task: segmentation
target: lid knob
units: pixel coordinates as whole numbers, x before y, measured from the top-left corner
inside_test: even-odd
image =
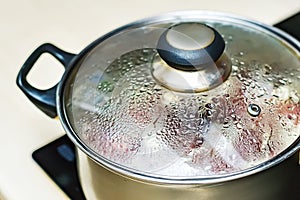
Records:
[[[203,69],[207,65],[215,62],[220,58],[223,53],[225,47],[225,43],[223,39],[219,33],[214,29],[204,24],[198,23],[186,22],[188,23],[181,23],[173,26],[167,29],[159,38],[157,46],[157,50],[160,56],[166,63],[172,67],[180,70],[189,71],[195,71]]]
[[[151,71],[152,75],[156,82],[169,89],[174,91],[190,93],[207,91],[223,83],[228,77],[231,71],[231,62],[224,51],[225,47],[225,43],[221,35],[214,29],[206,25],[200,23],[184,22],[173,26],[164,31],[158,40],[157,49],[158,54],[153,59]]]

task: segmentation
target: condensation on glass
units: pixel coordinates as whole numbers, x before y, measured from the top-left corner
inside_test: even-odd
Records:
[[[71,88],[67,103],[67,111],[72,127],[85,144],[101,157],[108,159],[119,165],[143,173],[171,177],[184,177],[207,176],[238,172],[258,165],[274,157],[291,145],[299,137],[300,129],[299,121],[300,111],[299,97],[300,81],[300,65],[299,56],[294,49],[270,33],[262,29],[232,21],[210,20],[199,21],[214,28],[222,35],[226,46],[224,52],[230,61],[231,67],[229,77],[217,86],[205,91],[197,92],[177,92],[165,87],[154,79],[151,72],[152,67],[157,61],[158,54],[156,48],[157,42],[161,34],[169,27],[175,23],[181,23],[180,19],[176,22],[150,25],[126,30],[103,41],[88,54],[81,63]],[[183,77],[181,81],[189,81]]]

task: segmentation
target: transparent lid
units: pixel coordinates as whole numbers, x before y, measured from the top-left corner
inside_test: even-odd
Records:
[[[209,16],[199,17],[188,17],[152,21],[125,28],[101,41],[83,57],[77,66],[70,84],[70,91],[66,98],[66,110],[69,122],[73,130],[89,150],[95,152],[104,163],[108,160],[117,166],[138,172],[157,176],[176,177],[188,177],[216,175],[236,172],[256,166],[276,156],[296,141],[300,134],[299,116],[300,64],[299,53],[277,36],[264,28],[242,20]]]

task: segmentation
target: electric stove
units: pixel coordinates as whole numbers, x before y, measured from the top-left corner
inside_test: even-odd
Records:
[[[75,148],[74,144],[70,141],[66,135],[61,137],[42,147],[32,153],[33,158],[56,184],[73,200],[85,200],[83,192],[80,185],[79,178],[77,172],[76,163]],[[300,41],[300,11],[298,13],[281,22],[274,25],[274,26],[283,30],[293,36]]]

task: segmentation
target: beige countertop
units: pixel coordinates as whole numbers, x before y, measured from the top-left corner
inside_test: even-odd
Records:
[[[37,199],[50,200],[68,199],[64,194],[47,176],[31,158],[31,153],[36,149],[63,135],[64,131],[59,121],[51,119],[38,110],[22,93],[17,87],[15,82],[16,76],[23,63],[32,51],[42,43],[50,42],[67,51],[74,53],[78,53],[87,45],[105,33],[120,26],[138,19],[166,12],[178,10],[217,10],[242,15],[269,24],[273,24],[299,11],[300,7],[300,0],[242,0],[238,1],[204,0],[167,0],[163,1],[159,0],[143,1],[139,0],[121,1],[113,0],[107,1],[85,0],[42,1],[38,0],[17,0],[6,1],[0,0],[1,4],[0,11],[0,53],[1,57],[0,76],[0,92],[2,96],[0,100],[0,120],[1,126],[0,139],[0,198],[15,200]],[[31,82],[42,88],[52,85],[58,81],[63,71],[62,67],[52,58],[42,57],[38,62],[29,77]]]

